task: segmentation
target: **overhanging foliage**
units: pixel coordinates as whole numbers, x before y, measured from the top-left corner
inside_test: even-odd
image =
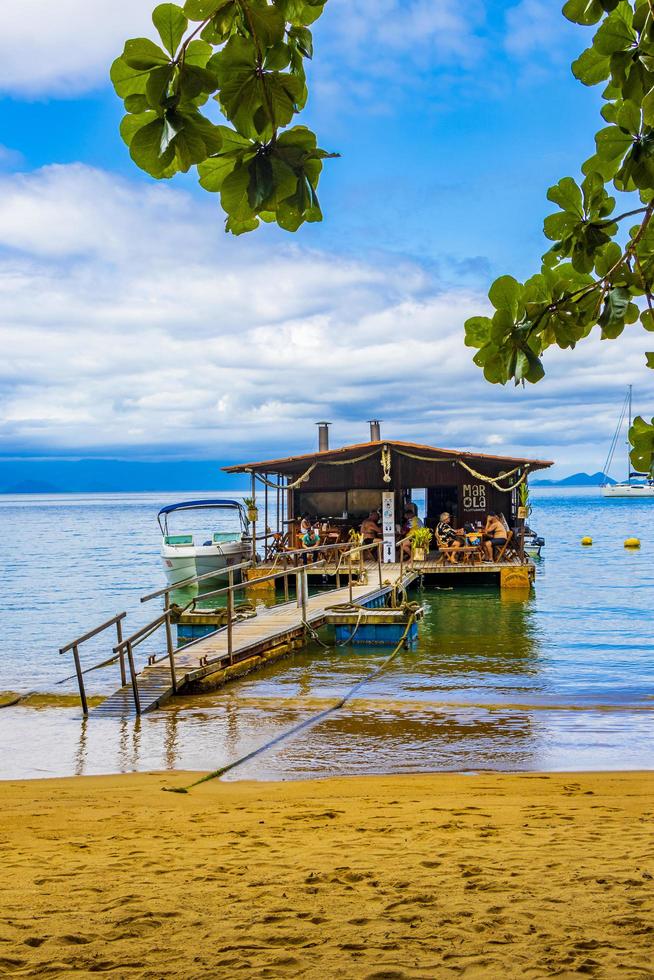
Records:
[[[654,0],[567,0],[562,13],[575,24],[598,25],[591,45],[572,65],[574,76],[586,85],[604,84],[602,116],[606,124],[595,135],[596,152],[581,166],[582,178],[563,177],[546,195],[558,209],[544,220],[544,234],[552,243],[543,257],[540,271],[523,283],[504,275],[492,285],[488,295],[495,311],[491,317],[474,316],[465,323],[466,345],[478,349],[473,359],[489,382],[504,384],[512,378],[516,383],[537,382],[545,375],[541,356],[548,347],[572,348],[598,326],[603,339],[616,339],[628,325],[638,322],[646,331],[654,331],[654,226],[651,221],[654,210]],[[637,417],[630,431],[632,466],[642,472],[651,472],[654,462],[654,422]],[[647,353],[647,366],[654,368],[654,353]],[[637,216],[638,222],[629,227],[620,224]],[[619,209],[613,191],[627,203]]]
[[[111,69],[111,80],[126,109],[120,130],[136,165],[158,180],[197,167],[202,187],[218,194],[226,216],[226,230],[238,235],[256,228],[262,219],[294,232],[303,222],[323,219],[316,192],[324,158],[338,156],[318,148],[315,133],[301,125],[289,126],[308,98],[303,59],[313,57],[311,25],[322,13],[326,0],[187,0],[183,8],[170,2],[158,5],[151,16],[161,39],[161,46],[146,38],[129,39]],[[212,122],[204,107],[214,99],[229,126]]]

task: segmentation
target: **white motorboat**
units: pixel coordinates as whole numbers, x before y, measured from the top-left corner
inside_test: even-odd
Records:
[[[624,482],[612,483],[607,482],[601,485],[602,496],[610,498],[645,499],[654,499],[654,481],[651,474],[632,472],[629,456],[629,444],[627,438],[627,478]],[[632,423],[632,386],[628,385],[628,390],[611,444],[603,472],[606,477],[608,475],[623,426],[626,420],[628,433]]]
[[[157,518],[162,535],[161,554],[168,583],[174,585],[187,579],[217,571],[247,560],[251,555],[252,546],[248,531],[247,511],[240,501],[228,499],[209,499],[185,501],[163,507],[159,512]],[[192,532],[171,533],[169,527],[169,515],[181,511],[193,511],[214,510],[223,518],[212,521],[213,526],[209,531],[198,534]],[[235,523],[234,517],[239,523],[232,529],[225,528],[224,524]],[[215,531],[216,524],[221,527]]]

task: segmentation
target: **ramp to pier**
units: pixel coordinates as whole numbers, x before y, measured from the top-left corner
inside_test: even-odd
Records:
[[[301,608],[294,599],[268,608],[259,608],[255,617],[232,623],[232,656],[230,661],[226,627],[222,627],[214,633],[185,645],[174,652],[174,662],[177,693],[181,693],[189,685],[223,669],[256,657],[277,646],[301,636],[305,630]],[[174,694],[171,667],[168,657],[162,654],[165,658],[143,668],[137,678],[141,713],[154,710]],[[420,574],[412,569],[391,563],[383,565],[383,585],[378,585],[376,570],[369,573],[376,579],[374,583],[352,583],[351,602],[363,605],[389,593],[399,584],[405,589]],[[350,585],[339,589],[332,589],[308,597],[306,604],[306,622],[314,628],[321,626],[327,617],[329,607],[350,601]],[[95,717],[119,717],[135,714],[134,690],[131,683],[127,683],[90,712]]]

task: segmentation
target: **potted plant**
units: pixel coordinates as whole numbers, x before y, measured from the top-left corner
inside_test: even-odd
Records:
[[[411,538],[412,554],[414,561],[425,561],[429,548],[432,537],[432,533],[430,529],[426,527],[418,527],[412,529],[409,533],[409,537]]]
[[[258,510],[256,506],[254,498],[249,497],[245,497],[243,500],[244,506],[246,507],[247,511],[248,520],[253,523],[258,520]]]

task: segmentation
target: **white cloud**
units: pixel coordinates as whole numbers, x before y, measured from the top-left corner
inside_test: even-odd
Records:
[[[86,166],[53,166],[30,175],[0,177],[0,339],[5,354],[0,371],[0,451],[178,454],[233,458],[312,447],[315,419],[332,418],[334,443],[365,439],[367,417],[382,417],[388,435],[446,445],[559,458],[567,468],[600,467],[625,384],[634,383],[642,404],[654,402],[654,387],[642,357],[649,337],[636,327],[616,343],[587,342],[573,352],[554,351],[547,355],[548,379],[533,389],[494,388],[484,382],[461,338],[464,318],[485,308],[484,298],[465,290],[441,289],[418,265],[398,264],[397,257],[358,261],[304,248],[271,229],[238,241],[223,234],[218,211],[169,186],[133,185]]]
[[[58,95],[69,98],[107,83],[111,62],[121,51],[126,38],[145,35],[157,37],[150,19],[155,0],[56,0],[26,0],[3,11],[3,27],[0,37],[0,91],[30,97]],[[360,67],[358,88],[364,80],[401,71],[409,76],[414,65],[428,66],[457,61],[469,64],[478,52],[479,43],[470,28],[471,12],[462,10],[456,0],[358,0],[329,0],[325,13],[316,26],[320,47],[316,76],[324,91],[337,82],[336,63],[345,59],[351,70]]]
[[[543,60],[557,63],[568,62],[571,56],[575,56],[583,49],[579,42],[579,30],[561,15],[561,4],[553,3],[549,0],[523,0],[506,12],[506,24],[505,47],[509,54],[523,60],[531,59],[530,69],[536,71],[541,68]],[[590,42],[590,36],[586,36],[586,43]]]
[[[0,90],[28,96],[74,95],[106,82],[111,62],[121,51],[125,38],[153,32],[150,17],[154,4],[147,0],[59,0],[21,0],[20,4],[3,4],[0,38]]]

